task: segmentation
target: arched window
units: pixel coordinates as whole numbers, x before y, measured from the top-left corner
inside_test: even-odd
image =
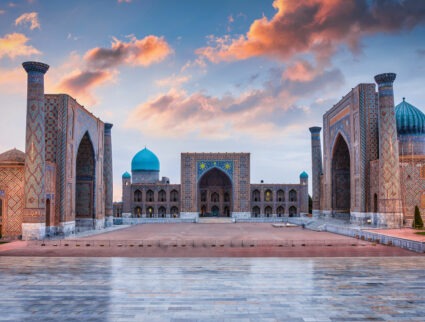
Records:
[[[135,217],[139,218],[140,216],[141,218],[142,211],[141,207],[135,207],[134,212]]]
[[[146,215],[148,218],[152,218],[154,215],[154,211],[153,207],[149,206],[146,209]]]
[[[135,189],[134,196],[134,202],[141,202],[142,200],[142,193],[141,191],[137,189],[136,191]]]
[[[280,189],[280,190],[277,191],[277,198],[279,202],[284,202],[285,200],[285,193],[284,191]]]
[[[258,190],[254,190],[252,193],[252,200],[255,202],[259,202],[260,200],[260,191]]]
[[[280,205],[277,209],[276,214],[277,212],[277,217],[283,217],[284,215],[284,208],[281,206]]]
[[[291,206],[289,209],[289,217],[293,217],[297,215],[297,208],[295,206]]]
[[[228,206],[225,206],[224,209],[224,215],[228,217],[230,216],[230,211]]]
[[[215,192],[213,194],[212,192],[211,198],[211,202],[219,202],[219,194]]]
[[[170,194],[170,198],[172,202],[177,202],[178,200],[178,192],[176,190],[172,190]]]
[[[266,202],[270,202],[273,201],[273,195],[271,190],[269,189],[265,191],[264,194],[264,199]]]
[[[146,193],[146,201],[149,202],[153,202],[154,200],[154,192],[152,190],[148,190]]]
[[[171,216],[174,218],[176,218],[178,216],[179,212],[178,208],[175,206],[173,206],[170,211],[171,212]]]
[[[158,194],[159,203],[160,202],[166,202],[166,192],[164,190],[160,190]]]
[[[202,202],[206,202],[207,198],[207,192],[205,191],[201,191],[201,200]]]
[[[224,202],[230,202],[230,197],[228,192],[225,192],[224,195]]]
[[[254,217],[258,217],[260,214],[260,208],[258,206],[254,206],[252,209],[252,213]]]
[[[268,206],[266,207],[265,208],[264,212],[266,216],[267,217],[271,217],[272,213],[272,207]]]
[[[159,217],[164,218],[165,218],[166,214],[166,208],[162,206],[160,207],[159,207],[158,211]]]
[[[293,189],[289,191],[289,201],[292,202],[296,202],[297,200],[297,194],[296,190]]]

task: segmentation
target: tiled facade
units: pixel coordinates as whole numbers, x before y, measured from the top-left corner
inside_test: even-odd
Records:
[[[302,213],[308,213],[308,178],[306,174],[301,178],[299,184],[250,184],[250,153],[181,153],[181,184],[170,184],[168,180],[164,180],[154,183],[140,182],[140,177],[132,180],[129,174],[123,176],[122,183],[123,191],[122,202],[114,203],[114,216],[118,217],[123,216],[141,218],[194,218],[200,216],[220,216],[238,218],[265,217],[279,217],[298,216]]]
[[[4,236],[15,237],[22,235],[22,239],[40,239],[47,235],[61,234],[66,235],[85,229],[99,229],[104,227],[106,208],[112,216],[112,198],[105,198],[104,180],[110,184],[108,188],[112,189],[111,148],[109,136],[108,155],[108,170],[104,171],[105,124],[66,94],[44,94],[44,74],[49,67],[43,63],[28,62],[23,64],[28,74],[28,84],[26,149],[25,160],[12,175],[10,170],[6,170],[5,162],[0,162],[0,172],[8,173],[4,177],[8,184],[7,191],[14,191],[13,198],[3,198],[3,209],[7,209],[3,218]],[[83,172],[88,165],[87,160],[91,160],[92,170],[90,174]],[[108,189],[108,195],[113,194]]]
[[[375,84],[359,84],[323,115],[323,172],[319,178],[313,177],[313,192],[320,190],[319,203],[313,201],[313,213],[320,215],[349,217],[352,222],[373,224],[381,226],[396,227],[410,225],[415,205],[419,205],[423,216],[425,212],[425,199],[421,205],[421,196],[425,194],[425,185],[420,175],[420,169],[425,159],[423,146],[424,138],[415,136],[413,142],[406,142],[406,137],[397,136],[392,84],[396,74],[381,74],[376,77],[379,91],[377,93]],[[321,158],[319,151],[312,140],[312,150],[313,158]],[[415,153],[405,152],[413,146]],[[403,156],[399,163],[399,155]],[[397,149],[400,143],[401,150]]]

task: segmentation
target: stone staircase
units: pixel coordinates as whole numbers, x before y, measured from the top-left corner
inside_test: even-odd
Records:
[[[222,224],[233,223],[233,219],[229,217],[201,217],[198,219],[198,223],[201,224]]]

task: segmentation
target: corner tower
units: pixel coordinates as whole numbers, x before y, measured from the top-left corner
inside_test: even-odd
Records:
[[[35,239],[41,239],[45,237],[46,222],[45,175],[45,117],[44,94],[44,75],[50,67],[46,64],[38,62],[23,62],[23,67],[27,73],[27,103],[26,126],[26,148],[24,184],[24,205],[22,231],[22,237],[24,240]]]
[[[321,193],[320,180],[322,172],[322,156],[320,136],[321,127],[309,127],[311,134],[312,171],[312,202],[313,200],[312,211],[314,216],[318,216],[320,213],[320,208],[321,210],[320,203]]]
[[[397,74],[391,73],[380,74],[375,76],[375,80],[378,85],[379,115],[379,186],[378,209],[378,224],[386,226],[390,228],[397,228],[401,226],[403,217],[401,203],[399,163],[399,150],[397,138],[397,134],[396,121],[394,107],[393,84]]]

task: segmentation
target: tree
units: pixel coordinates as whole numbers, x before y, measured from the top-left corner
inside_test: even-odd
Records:
[[[418,229],[420,229],[424,227],[423,220],[422,220],[420,212],[418,206],[415,206],[414,221],[413,219],[412,227]]]

